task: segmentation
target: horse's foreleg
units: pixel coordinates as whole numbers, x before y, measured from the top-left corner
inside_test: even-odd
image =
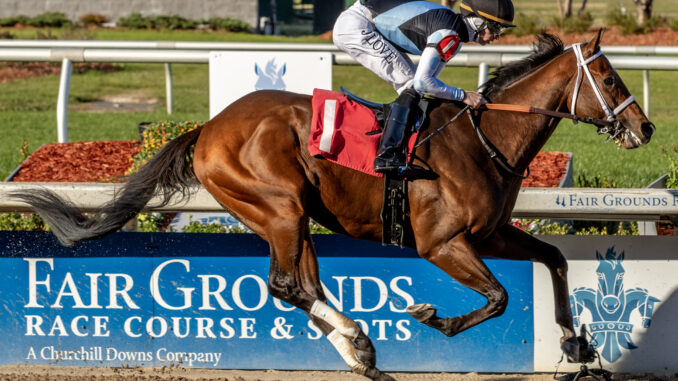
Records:
[[[336,328],[328,323],[321,317],[318,311],[320,306],[326,310],[332,308],[326,305],[326,298],[319,277],[318,263],[310,232],[307,231],[304,238],[302,255],[300,262],[300,275],[302,283],[302,287],[310,294],[316,298],[315,307],[307,314],[316,326],[327,336]],[[374,368],[376,364],[376,352],[370,339],[357,326],[353,321],[345,321],[347,318],[335,311],[335,313],[342,316],[337,317],[342,323],[338,324],[344,332],[343,336],[350,338],[355,345],[357,353],[358,359],[369,367]],[[356,336],[352,331],[358,328],[358,333]]]
[[[534,237],[511,225],[506,225],[497,231],[493,237],[476,245],[477,249],[482,256],[488,256],[505,259],[518,260],[527,260],[544,264],[550,272],[553,286],[555,305],[555,320],[562,330],[561,347],[570,361],[579,362],[580,356],[580,344],[577,340],[573,325],[573,320],[567,280],[568,265],[566,260],[559,249]]]
[[[504,311],[508,302],[508,296],[505,290],[495,278],[469,242],[461,234],[451,240],[422,255],[427,259],[465,286],[470,288],[486,297],[488,301],[486,305],[479,309],[458,317],[450,318],[441,318],[436,315],[436,311],[430,304],[419,304],[408,307],[407,311],[419,321],[440,331],[450,337],[455,335],[490,318],[501,315]]]
[[[303,310],[323,332],[353,372],[377,380],[393,380],[387,375],[382,373],[375,367],[376,357],[371,341],[361,330],[358,324],[325,303],[325,297],[319,280],[317,260],[308,229],[308,219],[301,219],[300,225],[285,226],[285,222],[271,223],[272,228],[267,234],[271,248],[271,262],[268,286],[270,294]]]

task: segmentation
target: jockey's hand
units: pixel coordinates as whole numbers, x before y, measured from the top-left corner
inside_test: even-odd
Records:
[[[485,98],[482,94],[478,92],[466,91],[465,93],[465,97],[462,102],[470,106],[471,108],[476,109],[482,106],[483,105],[487,104],[487,100]]]

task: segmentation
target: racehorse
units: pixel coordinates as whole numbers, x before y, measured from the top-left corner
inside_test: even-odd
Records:
[[[190,188],[200,182],[222,206],[270,244],[269,294],[302,309],[323,332],[353,372],[381,381],[393,379],[376,368],[376,353],[370,340],[353,320],[327,305],[319,277],[318,264],[309,228],[310,218],[334,231],[357,239],[380,241],[382,236],[381,212],[383,180],[310,156],[307,145],[312,115],[310,96],[278,91],[256,91],[237,100],[204,125],[173,140],[128,181],[117,197],[89,218],[52,193],[40,190],[15,196],[28,203],[43,216],[62,243],[68,245],[114,232],[143,209],[155,193],[162,195],[165,204],[177,193],[190,197]],[[511,214],[520,188],[522,174],[560,122],[560,117],[511,111],[484,110],[478,120],[479,126],[514,171],[508,171],[491,159],[468,119],[460,118],[417,149],[416,156],[427,162],[439,177],[412,181],[409,187],[409,226],[405,246],[415,248],[420,256],[434,264],[456,280],[487,298],[485,306],[458,317],[439,317],[435,308],[427,303],[409,306],[407,311],[419,321],[451,337],[505,311],[508,295],[480,257],[528,260],[546,265],[552,277],[556,309],[554,318],[563,331],[560,346],[570,361],[579,362],[582,352],[574,330],[567,281],[567,261],[558,249],[510,225]],[[622,147],[633,148],[648,143],[655,129],[600,50],[601,31],[593,40],[565,50],[559,38],[546,34],[539,35],[535,52],[522,60],[498,68],[483,90],[494,103],[512,103],[608,120],[611,135]],[[422,128],[430,130],[446,123],[461,110],[459,104],[440,101],[435,104]]]

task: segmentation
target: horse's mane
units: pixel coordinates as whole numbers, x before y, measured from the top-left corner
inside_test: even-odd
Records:
[[[549,61],[559,55],[565,50],[562,41],[557,37],[548,33],[542,32],[536,36],[537,40],[533,45],[535,52],[527,57],[521,60],[509,63],[498,68],[491,74],[491,78],[482,86],[484,94],[490,98],[497,93],[543,64]]]

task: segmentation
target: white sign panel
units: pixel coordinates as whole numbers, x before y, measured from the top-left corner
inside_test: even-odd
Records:
[[[641,241],[636,237],[578,237],[564,245],[554,238],[539,237],[556,245],[568,259],[569,292],[577,333],[584,323],[590,335],[590,340],[601,358],[603,368],[612,372],[641,373],[647,372],[673,374],[678,373],[678,363],[675,351],[678,335],[675,325],[678,319],[678,254],[673,237]],[[535,371],[552,372],[563,354],[557,344],[562,333],[555,323],[553,297],[550,274],[543,265],[534,264],[535,350]],[[568,364],[564,359],[558,370],[565,372],[577,372],[580,364]],[[598,367],[597,361],[589,367]]]
[[[173,232],[182,232],[182,229],[187,226],[192,222],[197,222],[204,226],[206,225],[217,224],[224,227],[231,228],[238,228],[249,232],[248,228],[234,217],[228,213],[200,212],[193,212],[189,213],[177,213],[170,224]]]
[[[270,89],[281,90],[312,95],[314,88],[332,90],[332,57],[330,53],[305,52],[226,52],[216,51],[210,53],[209,67],[210,83],[210,119],[215,116],[231,103],[249,93],[257,90]]]

